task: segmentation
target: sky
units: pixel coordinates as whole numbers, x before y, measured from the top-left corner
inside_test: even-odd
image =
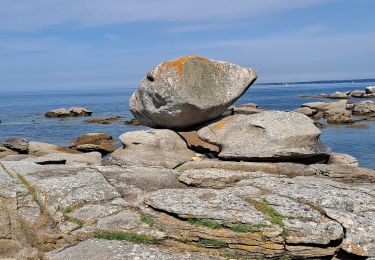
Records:
[[[285,82],[336,79],[375,78],[375,0],[216,0],[12,0],[0,0],[0,90],[20,90],[43,89],[47,90],[101,88],[135,88],[148,71],[163,61],[189,54],[195,54],[218,60],[227,61],[256,69],[259,75],[257,82]]]

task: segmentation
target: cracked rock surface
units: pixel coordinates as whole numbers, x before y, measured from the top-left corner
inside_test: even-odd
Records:
[[[316,258],[352,259],[358,257],[375,257],[375,201],[374,170],[352,166],[332,164],[324,165],[316,164],[229,162],[206,159],[201,161],[187,163],[175,169],[156,167],[107,165],[103,166],[79,164],[71,165],[41,165],[26,161],[0,161],[0,258],[23,259],[203,259]]]

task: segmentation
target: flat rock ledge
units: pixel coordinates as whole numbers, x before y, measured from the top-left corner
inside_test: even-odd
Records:
[[[33,259],[198,259],[321,258],[351,259],[361,257],[375,257],[375,199],[375,171],[350,165],[334,164],[320,164],[306,165],[291,163],[230,162],[208,159],[188,162],[175,169],[135,166],[122,167],[114,165],[101,166],[80,164],[66,165],[41,165],[28,161],[0,161],[0,258]]]

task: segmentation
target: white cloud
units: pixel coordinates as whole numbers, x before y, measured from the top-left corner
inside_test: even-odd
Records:
[[[120,24],[143,21],[169,21],[180,22],[203,21],[222,21],[234,19],[248,18],[288,10],[302,8],[320,4],[329,0],[245,0],[227,1],[229,0],[157,0],[52,0],[0,0],[0,30],[21,31],[31,31],[58,25],[65,25],[89,27],[113,24]]]

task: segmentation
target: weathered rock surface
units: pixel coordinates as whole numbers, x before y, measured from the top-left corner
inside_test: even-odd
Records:
[[[26,154],[28,151],[28,142],[26,139],[22,138],[13,138],[6,140],[3,144],[3,146],[22,154]]]
[[[313,109],[309,107],[303,107],[293,110],[295,112],[308,116],[312,116],[318,113],[318,109]]]
[[[264,109],[259,108],[256,104],[250,103],[246,104],[234,105],[228,108],[232,110],[232,114],[241,114],[248,115],[258,113],[264,111]]]
[[[359,165],[358,160],[354,157],[348,154],[340,153],[332,153],[330,156],[328,163],[329,164],[333,164],[346,165],[358,167]]]
[[[375,115],[375,102],[371,101],[361,101],[363,102],[355,103],[354,105],[352,113],[355,115]]]
[[[79,137],[78,139],[74,141],[70,147],[82,152],[91,152],[96,151],[104,154],[114,152],[118,147],[115,146],[114,142],[115,142],[114,138],[110,135],[103,133],[89,133]]]
[[[47,117],[53,118],[66,117],[87,116],[91,116],[93,112],[85,108],[77,107],[72,107],[72,108],[65,109],[67,108],[61,108],[49,111],[44,114],[46,118]]]
[[[153,246],[139,245],[118,241],[108,241],[95,239],[91,239],[80,243],[75,246],[50,252],[46,256],[46,260],[65,260],[69,259],[82,260],[92,259],[99,260],[136,260],[134,259],[141,260],[155,259],[172,260],[189,259],[196,260],[220,259],[222,258],[211,256],[205,256],[193,253],[174,252],[168,249],[164,249]]]
[[[197,134],[201,139],[219,146],[221,150],[219,154],[219,158],[252,161],[283,161],[304,160],[307,162],[314,162],[327,160],[331,151],[319,141],[320,131],[314,124],[312,120],[305,116],[294,112],[266,111],[251,115],[236,115],[227,117],[200,129]]]
[[[301,107],[308,107],[312,109],[317,109],[321,111],[340,108],[345,109],[347,105],[347,100],[339,100],[341,101],[331,102],[310,102],[302,104]]]
[[[53,153],[38,157],[29,156],[29,157],[23,160],[24,161],[34,162],[34,163],[43,165],[48,164],[60,164],[73,165],[77,164],[92,165],[100,165],[102,160],[101,155],[99,152],[90,152],[88,153],[81,154],[59,153]]]
[[[339,108],[334,108],[332,109],[327,110],[323,113],[323,117],[326,118],[328,123],[339,124],[345,124],[354,123],[354,118],[353,120],[351,111],[345,109]]]
[[[199,138],[196,131],[189,131],[187,132],[178,132],[178,133],[185,141],[189,149],[196,150],[194,151],[201,152],[209,152],[218,153],[220,149],[219,148],[218,146],[209,143],[204,141]]]
[[[58,146],[57,145],[39,142],[31,141],[29,144],[28,151],[29,155],[37,156],[41,156],[53,153],[69,153],[76,154],[80,153],[80,152],[74,149],[67,148]]]
[[[197,56],[191,55],[171,61],[165,61],[150,71],[145,79],[141,81],[139,88],[132,96],[130,102],[130,109],[136,119],[137,119],[144,125],[157,128],[184,129],[214,119],[227,110],[229,106],[245,92],[256,79],[257,75],[255,71],[241,66],[220,61],[216,61]]]
[[[232,162],[207,160],[186,163],[177,170],[145,167],[39,165],[29,162],[0,162],[0,253],[0,258],[37,259],[45,253],[45,259],[132,259],[137,258],[178,259],[209,259],[220,256],[248,259],[272,257],[277,258],[330,258],[339,252],[342,257],[352,258],[358,256],[375,256],[374,196],[375,171],[346,165],[305,165],[289,163],[274,163]],[[136,238],[140,243],[147,238],[146,242],[156,245],[136,245],[125,242],[94,239],[96,232],[107,232],[108,236],[115,238],[113,231]],[[352,176],[362,174],[360,181]],[[367,178],[372,172],[374,179]],[[299,174],[310,175],[293,177]]]
[[[195,156],[195,153],[187,148],[186,144],[182,138],[176,133],[170,130],[162,129],[164,130],[155,130],[141,131],[127,132],[120,136],[120,140],[125,148],[116,150],[112,155],[111,160],[114,164],[127,165],[152,166],[159,166],[167,168],[174,168],[181,164],[190,160]]]

